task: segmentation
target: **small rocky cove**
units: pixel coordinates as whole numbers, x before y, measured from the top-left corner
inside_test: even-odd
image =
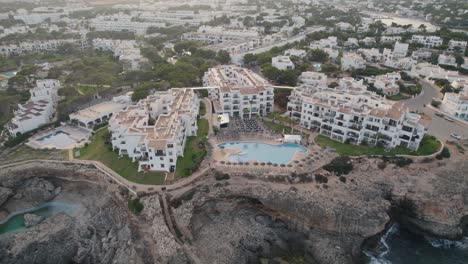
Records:
[[[421,238],[430,240],[429,245],[463,245],[468,209],[467,165],[463,157],[445,162],[433,161],[416,162],[406,167],[398,167],[391,163],[381,167],[381,159],[353,159],[354,169],[343,180],[323,170],[304,175],[292,175],[281,180],[280,175],[270,178],[259,175],[230,175],[226,177],[215,177],[219,173],[211,171],[189,186],[157,194],[138,194],[145,209],[138,215],[131,213],[127,207],[129,193],[91,167],[74,164],[48,164],[33,162],[0,170],[0,219],[4,219],[13,213],[47,204],[65,204],[75,206],[72,212],[57,212],[44,217],[31,211],[23,216],[29,227],[21,231],[2,234],[0,241],[0,263],[308,263],[318,264],[351,263],[406,263],[398,261],[398,253],[405,254],[404,248],[397,248],[398,244]],[[407,244],[409,248],[418,244]],[[463,258],[463,254],[455,256]]]

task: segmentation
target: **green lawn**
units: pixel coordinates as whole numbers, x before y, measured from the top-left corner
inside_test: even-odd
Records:
[[[291,128],[292,127],[288,126],[278,123],[274,123],[269,121],[265,121],[263,122],[266,127],[275,133],[280,134],[286,133],[285,134],[291,133]]]
[[[402,100],[410,98],[411,97],[405,94],[399,93],[400,94],[389,96],[387,96],[387,99],[392,100]]]
[[[208,131],[209,122],[205,119],[199,119],[197,123],[198,127],[197,136],[188,137],[186,143],[184,151],[184,156],[178,158],[176,168],[176,177],[186,177],[190,176],[193,172],[197,170],[200,164],[203,160],[207,153],[206,146]]]
[[[406,148],[402,147],[397,147],[389,151],[385,151],[384,147],[369,146],[361,145],[357,145],[342,143],[332,140],[322,135],[318,135],[315,139],[316,144],[322,147],[330,147],[336,150],[337,153],[341,155],[353,156],[370,155],[378,155],[387,156],[404,155],[423,156],[432,154],[439,150],[441,146],[441,142],[437,141],[435,137],[429,135],[425,135],[422,141],[418,150],[413,152]]]
[[[201,102],[200,101],[199,112],[199,116],[204,116],[206,113],[206,107],[205,103]]]
[[[272,119],[278,120],[287,123],[296,123],[295,121],[288,117],[282,116],[282,113],[278,112],[272,112],[268,114],[267,113],[266,117]]]
[[[101,162],[129,181],[141,184],[164,184],[165,173],[161,172],[147,172],[149,173],[138,172],[138,162],[133,162],[127,155],[119,159],[117,150],[112,152],[111,145],[105,144],[104,137],[108,131],[106,127],[97,131],[95,135],[91,138],[91,143],[84,147],[79,149],[75,149],[74,152],[78,150],[80,151],[80,156],[76,159],[91,160],[95,160]]]

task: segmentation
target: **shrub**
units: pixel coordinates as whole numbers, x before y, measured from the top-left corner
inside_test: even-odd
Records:
[[[385,161],[382,161],[378,163],[377,166],[378,168],[382,170],[386,168],[386,164],[387,165]]]
[[[413,160],[409,158],[401,157],[383,157],[383,161],[386,162],[388,162],[396,165],[399,167],[404,167],[409,165],[413,163]]]
[[[432,106],[438,108],[441,104],[441,102],[436,100],[432,100],[431,103]]]
[[[340,176],[344,174],[347,174],[352,171],[353,167],[352,163],[349,157],[347,156],[342,156],[340,157],[334,158],[331,162],[323,167],[324,169],[337,175],[338,176]]]
[[[214,176],[217,181],[226,180],[230,179],[230,178],[229,174],[225,173],[224,174],[220,172],[216,172],[216,174]]]
[[[128,201],[128,207],[130,210],[132,212],[137,215],[143,210],[143,205],[140,201],[139,198],[131,199],[131,197]]]
[[[340,176],[339,179],[341,182],[346,183],[346,178],[344,176]]]
[[[316,182],[319,183],[328,183],[328,179],[327,177],[320,174],[316,174],[315,177]]]
[[[436,158],[439,160],[441,160],[445,158],[450,158],[451,156],[450,152],[448,148],[444,147],[440,154],[436,155]]]

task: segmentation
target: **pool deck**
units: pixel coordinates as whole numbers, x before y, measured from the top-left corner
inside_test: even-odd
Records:
[[[337,155],[333,153],[325,152],[319,147],[314,145],[306,147],[307,150],[304,154],[297,150],[291,160],[286,164],[276,164],[252,161],[247,164],[243,163],[237,163],[229,160],[229,156],[233,154],[239,154],[243,152],[237,149],[223,149],[217,146],[220,144],[228,142],[256,142],[277,145],[284,144],[277,139],[267,139],[269,138],[260,139],[257,137],[252,139],[246,138],[240,138],[240,139],[220,141],[212,139],[212,154],[211,158],[214,165],[220,169],[227,172],[237,172],[271,174],[280,173],[303,172],[314,170],[322,166],[327,163]]]
[[[64,125],[59,127],[40,132],[31,137],[26,144],[30,147],[36,149],[71,149],[82,146],[88,141],[91,135],[91,131],[81,128],[68,125]],[[56,141],[60,139],[53,140],[52,136],[51,140],[47,140],[47,142],[38,140],[48,135],[53,134],[59,132],[60,130],[66,133],[58,135],[65,135],[70,144],[64,144],[65,142]]]

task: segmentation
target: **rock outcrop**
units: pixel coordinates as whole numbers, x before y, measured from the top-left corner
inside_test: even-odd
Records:
[[[2,206],[8,199],[12,194],[13,192],[12,190],[8,188],[0,187],[0,206]]]
[[[37,215],[28,213],[26,214],[24,214],[24,221],[25,227],[29,228],[38,224],[42,222],[45,218],[42,216]]]

